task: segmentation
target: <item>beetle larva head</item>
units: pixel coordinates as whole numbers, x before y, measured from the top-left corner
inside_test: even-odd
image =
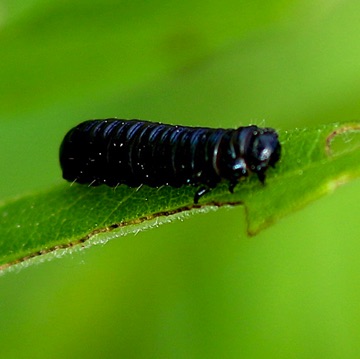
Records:
[[[218,153],[222,155],[218,157],[217,168],[221,177],[227,179],[233,184],[250,173],[256,173],[262,183],[265,179],[265,173],[269,166],[274,167],[280,158],[281,147],[279,142],[277,133],[273,129],[267,128],[261,128],[253,125],[251,126],[241,127],[230,132],[226,132],[221,139]]]
[[[263,129],[257,128],[259,129],[254,130],[252,140],[246,152],[246,162],[249,167],[250,171],[258,174],[259,179],[263,182],[265,178],[265,172],[269,166],[274,167],[277,162],[279,161],[281,152],[281,146],[278,139],[278,134],[272,129],[267,128]]]

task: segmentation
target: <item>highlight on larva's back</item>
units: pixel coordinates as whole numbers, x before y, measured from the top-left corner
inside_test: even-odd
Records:
[[[66,135],[60,147],[60,162],[65,180],[95,186],[103,184],[113,187],[124,184],[134,188],[143,184],[153,187],[168,185],[174,187],[189,185],[197,187],[194,197],[194,203],[198,203],[199,199],[222,181],[227,180],[231,194],[241,178],[253,173],[264,183],[267,169],[280,161],[281,148],[276,131],[270,128],[260,128],[254,125],[231,129],[178,126],[139,120],[106,119],[85,121],[70,130]]]

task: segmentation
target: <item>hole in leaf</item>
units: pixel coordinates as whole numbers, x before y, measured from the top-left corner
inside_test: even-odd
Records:
[[[360,126],[356,124],[352,125],[350,124],[338,128],[331,133],[327,138],[326,145],[326,151],[329,156],[337,156],[341,155],[345,153],[351,152],[359,148],[360,148]]]

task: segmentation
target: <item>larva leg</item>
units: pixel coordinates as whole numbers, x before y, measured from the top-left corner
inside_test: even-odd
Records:
[[[264,172],[262,171],[260,172],[257,173],[257,174],[259,181],[263,184],[265,184],[265,177],[266,177]]]
[[[199,199],[206,194],[210,192],[211,188],[206,186],[201,186],[196,192],[194,196],[194,204],[198,204]]]
[[[234,189],[238,183],[238,181],[234,181],[236,182],[230,182],[229,185],[229,189],[230,193],[234,193]]]

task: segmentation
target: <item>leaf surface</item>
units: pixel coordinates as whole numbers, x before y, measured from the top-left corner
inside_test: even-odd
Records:
[[[16,266],[24,266],[34,262],[52,258],[74,250],[105,242],[111,239],[128,233],[132,233],[170,221],[177,217],[199,212],[205,212],[221,206],[243,204],[247,212],[248,233],[252,235],[286,215],[333,190],[339,185],[360,176],[360,143],[359,138],[360,122],[324,125],[316,128],[280,132],[280,139],[282,146],[282,157],[276,168],[268,170],[266,184],[262,185],[254,175],[240,182],[233,194],[229,193],[227,184],[223,183],[202,198],[198,205],[193,204],[195,188],[190,186],[180,188],[162,187],[157,189],[144,186],[133,188],[122,185],[114,189],[106,186],[94,187],[65,183],[40,193],[25,196],[3,204],[0,208],[0,265],[2,270]]]

